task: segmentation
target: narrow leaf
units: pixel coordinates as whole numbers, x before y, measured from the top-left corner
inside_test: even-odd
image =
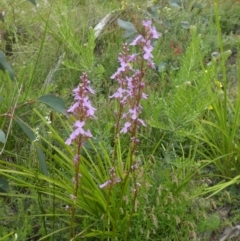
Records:
[[[7,193],[8,191],[8,181],[7,181],[4,179],[0,177],[0,193]]]
[[[50,95],[45,95],[38,98],[37,101],[38,101],[47,105],[52,108],[58,112],[65,114],[66,114],[66,110],[65,103],[63,99],[57,96],[49,94]]]
[[[0,49],[0,69],[5,72],[5,71],[8,72],[9,75],[12,80],[15,80],[15,74],[11,67],[7,61],[3,52]]]
[[[5,235],[0,238],[0,241],[6,241],[6,240],[9,240],[9,238],[11,235],[14,235],[14,232],[11,232],[11,233]],[[8,238],[8,239],[7,239]]]
[[[123,38],[128,38],[132,36],[137,32],[132,30],[127,30],[123,36]]]
[[[27,135],[31,141],[34,141],[36,139],[36,135],[35,134],[29,125],[28,125],[23,121],[19,118],[17,117],[16,116],[15,120],[19,125],[22,129]]]
[[[37,150],[37,155],[39,162],[40,167],[43,173],[43,174],[47,176],[48,174],[47,166],[46,163],[46,159],[44,154],[42,150],[38,147]]]
[[[6,141],[5,133],[0,129],[0,142],[4,144]]]

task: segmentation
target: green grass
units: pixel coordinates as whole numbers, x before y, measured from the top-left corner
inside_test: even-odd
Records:
[[[237,88],[240,77],[240,63],[239,56],[230,54],[229,50],[235,50],[240,48],[239,38],[236,33],[239,26],[237,15],[240,3],[226,4],[221,1],[215,5],[208,1],[202,1],[196,6],[193,1],[183,1],[183,5],[179,8],[165,1],[151,9],[147,7],[147,2],[142,0],[129,1],[99,0],[77,1],[36,1],[40,5],[35,6],[28,1],[14,1],[1,1],[0,10],[6,12],[4,22],[0,22],[0,31],[4,31],[8,36],[0,44],[0,49],[7,54],[6,59],[16,74],[16,81],[11,80],[6,72],[0,71],[0,129],[5,134],[6,144],[0,131],[0,240],[127,240],[174,240],[178,241],[218,239],[225,226],[236,223],[239,217],[237,191],[240,179],[239,160],[239,92]],[[154,19],[153,23],[162,36],[156,43],[153,54],[157,70],[150,70],[145,73],[147,100],[142,100],[143,112],[141,118],[147,123],[147,127],[139,129],[140,143],[137,154],[142,163],[136,174],[131,173],[122,190],[120,185],[110,191],[97,187],[108,179],[113,149],[115,119],[113,114],[116,104],[109,96],[115,92],[117,85],[110,77],[117,69],[119,65],[117,58],[122,47],[124,30],[118,26],[116,19],[120,18],[140,26],[142,19],[148,19],[152,15]],[[79,83],[79,76],[86,71],[96,92],[91,101],[96,108],[96,119],[87,124],[95,138],[85,144],[82,153],[83,161],[81,168],[83,188],[75,205],[76,209],[75,223],[71,224],[71,206],[73,201],[70,197],[74,190],[72,179],[74,172],[73,160],[75,150],[64,143],[71,131],[74,120],[37,101],[40,96],[51,94],[62,98],[68,108],[72,103],[72,91]],[[116,145],[117,175],[123,177],[127,174],[121,169],[128,161],[129,140],[125,135]],[[93,27],[112,10],[116,16],[99,37],[95,40]],[[233,212],[226,218],[219,217],[219,209],[230,205]],[[142,185],[134,202],[131,189],[136,181]],[[212,52],[219,52],[219,59],[212,58]],[[70,239],[70,229],[75,230],[75,236]],[[25,123],[19,126],[19,119]],[[39,134],[40,140],[34,140]],[[51,118],[51,125],[46,119]],[[56,65],[62,57],[61,63]]]

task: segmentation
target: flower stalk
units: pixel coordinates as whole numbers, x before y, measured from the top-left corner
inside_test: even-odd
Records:
[[[129,153],[129,160],[125,166],[125,175],[122,181],[122,189],[120,198],[119,211],[122,206],[122,202],[126,191],[126,186],[129,182],[130,174],[132,173],[133,196],[132,201],[132,211],[131,209],[125,236],[126,241],[128,238],[128,233],[132,216],[134,212],[137,195],[140,185],[137,181],[136,172],[136,168],[132,168],[137,166],[135,161],[137,153],[138,146],[140,142],[138,138],[138,131],[141,126],[146,126],[145,122],[140,117],[142,111],[142,107],[140,103],[142,99],[147,99],[147,96],[144,92],[145,82],[144,76],[146,71],[149,67],[155,69],[155,66],[152,60],[153,56],[152,53],[153,49],[152,42],[153,39],[158,39],[160,35],[152,25],[152,23],[149,19],[148,21],[143,21],[143,30],[129,45],[125,43],[123,45],[123,50],[119,55],[118,59],[120,66],[117,70],[110,78],[118,81],[119,87],[115,93],[110,98],[116,99],[118,103],[118,110],[115,111],[116,120],[115,133],[115,144],[113,154],[113,166],[115,163],[119,134],[130,134]],[[137,46],[140,50],[140,54],[130,54],[129,46]],[[116,219],[117,219],[119,215],[118,213]]]
[[[74,176],[72,180],[74,185],[74,192],[70,196],[73,201],[71,208],[71,219],[70,238],[74,237],[75,216],[76,210],[76,203],[80,186],[80,179],[82,176],[80,172],[81,157],[80,153],[83,145],[86,140],[92,136],[92,135],[89,129],[87,130],[84,129],[86,122],[89,118],[95,117],[94,114],[96,109],[92,107],[91,103],[89,99],[89,94],[94,94],[94,92],[90,86],[90,82],[87,78],[87,74],[83,73],[81,77],[80,76],[81,82],[77,88],[73,90],[73,92],[75,103],[68,109],[68,113],[72,114],[76,120],[73,125],[74,129],[70,136],[65,142],[68,146],[75,142],[76,146],[76,154],[74,158]]]

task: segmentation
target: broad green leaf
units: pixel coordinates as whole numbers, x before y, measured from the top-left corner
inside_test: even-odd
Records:
[[[65,114],[66,114],[66,110],[65,103],[63,99],[57,96],[49,94],[50,95],[45,95],[38,98],[37,101],[38,101],[47,105],[52,108],[58,112]]]
[[[37,150],[37,154],[39,162],[40,167],[43,173],[43,174],[47,176],[48,174],[47,166],[46,163],[46,159],[44,154],[42,150],[38,147]]]
[[[182,2],[181,0],[170,0],[169,5],[170,3],[170,6],[178,8],[181,8]]]
[[[7,61],[5,57],[5,55],[0,49],[0,69],[5,72],[5,71],[9,73],[10,78],[13,80],[15,80],[15,74],[11,67]]]
[[[5,133],[0,129],[0,142],[4,144],[6,141]]]
[[[0,177],[0,193],[7,193],[8,191],[8,181],[7,181],[4,179]]]
[[[128,38],[134,35],[135,33],[136,35],[136,31],[131,30],[127,30],[123,36],[123,38]]]
[[[117,20],[119,26],[129,32],[137,32],[133,24],[130,22],[122,20],[119,18]]]
[[[35,134],[29,125],[28,125],[23,121],[19,118],[17,117],[16,116],[15,120],[19,125],[22,129],[27,135],[31,141],[34,141],[36,139],[36,135]]]
[[[36,6],[36,4],[37,4],[35,0],[27,0],[30,2],[34,5]]]

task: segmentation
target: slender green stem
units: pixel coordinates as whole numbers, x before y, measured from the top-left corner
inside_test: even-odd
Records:
[[[74,160],[75,169],[74,184],[74,193],[72,197],[73,201],[73,203],[71,209],[71,215],[70,232],[70,239],[74,237],[75,233],[75,223],[76,205],[76,201],[78,196],[78,192],[80,185],[80,172],[79,174],[81,159],[80,155],[83,139],[81,135],[79,138],[78,144],[78,148],[77,155],[75,158],[77,160]]]
[[[115,165],[117,153],[118,144],[120,129],[120,121],[122,116],[123,110],[123,104],[119,103],[119,111],[117,112],[117,116],[116,120],[117,119],[115,128],[114,139],[114,148],[112,158],[113,166]]]
[[[226,89],[227,83],[227,78],[225,62],[225,58],[221,56],[220,59],[221,69],[223,73],[224,92],[224,96],[223,119],[224,123],[226,123],[227,117],[227,87]],[[216,21],[217,30],[218,34],[218,40],[220,49],[220,53],[223,55],[224,50],[223,49],[223,44],[222,39],[221,28],[219,18],[220,20],[219,15],[217,7],[217,3],[215,0],[214,6]]]
[[[34,75],[38,72],[36,71],[40,58],[40,56],[42,52],[45,42],[47,36],[47,32],[49,24],[50,18],[52,7],[52,5],[51,5],[49,13],[47,18],[46,23],[44,30],[43,37],[41,41],[40,47],[37,55],[37,59],[34,66],[31,76],[30,81],[30,83],[28,87],[24,97],[23,100],[24,101],[25,101],[31,88],[34,78]],[[40,16],[41,18],[41,15]]]
[[[105,240],[104,239],[106,226],[108,225],[108,220],[109,220],[108,216],[109,208],[110,201],[111,191],[113,186],[111,185],[110,184],[109,189],[107,199],[106,214],[105,212],[104,222],[103,235],[101,237],[101,241]]]
[[[196,30],[198,29],[194,26],[193,25],[190,29],[191,31],[191,35],[193,43],[194,49],[195,52],[196,50],[197,54],[198,60],[201,66],[203,72],[204,70],[205,72],[205,69],[202,55],[200,49],[198,39],[196,35]]]
[[[55,221],[56,219],[55,214],[55,210],[56,206],[55,199],[56,198],[55,195],[55,188],[56,190],[55,185],[56,184],[52,183],[53,187],[53,191],[52,204],[53,215],[52,226],[52,230],[55,230]],[[51,240],[53,241],[54,239],[54,233],[51,237]]]
[[[125,241],[129,240],[128,239],[128,236],[131,223],[133,215],[134,211],[135,213],[135,208],[136,200],[138,192],[138,188],[136,180],[136,173],[134,169],[133,174],[133,178],[134,188],[133,193],[132,208],[130,214],[130,218],[129,216],[127,227],[126,226]]]
[[[44,230],[46,235],[47,235],[47,230],[46,221],[44,216],[45,212],[44,207],[43,209],[42,197],[40,192],[36,192],[38,193],[38,202],[40,209],[42,213],[42,218]]]

